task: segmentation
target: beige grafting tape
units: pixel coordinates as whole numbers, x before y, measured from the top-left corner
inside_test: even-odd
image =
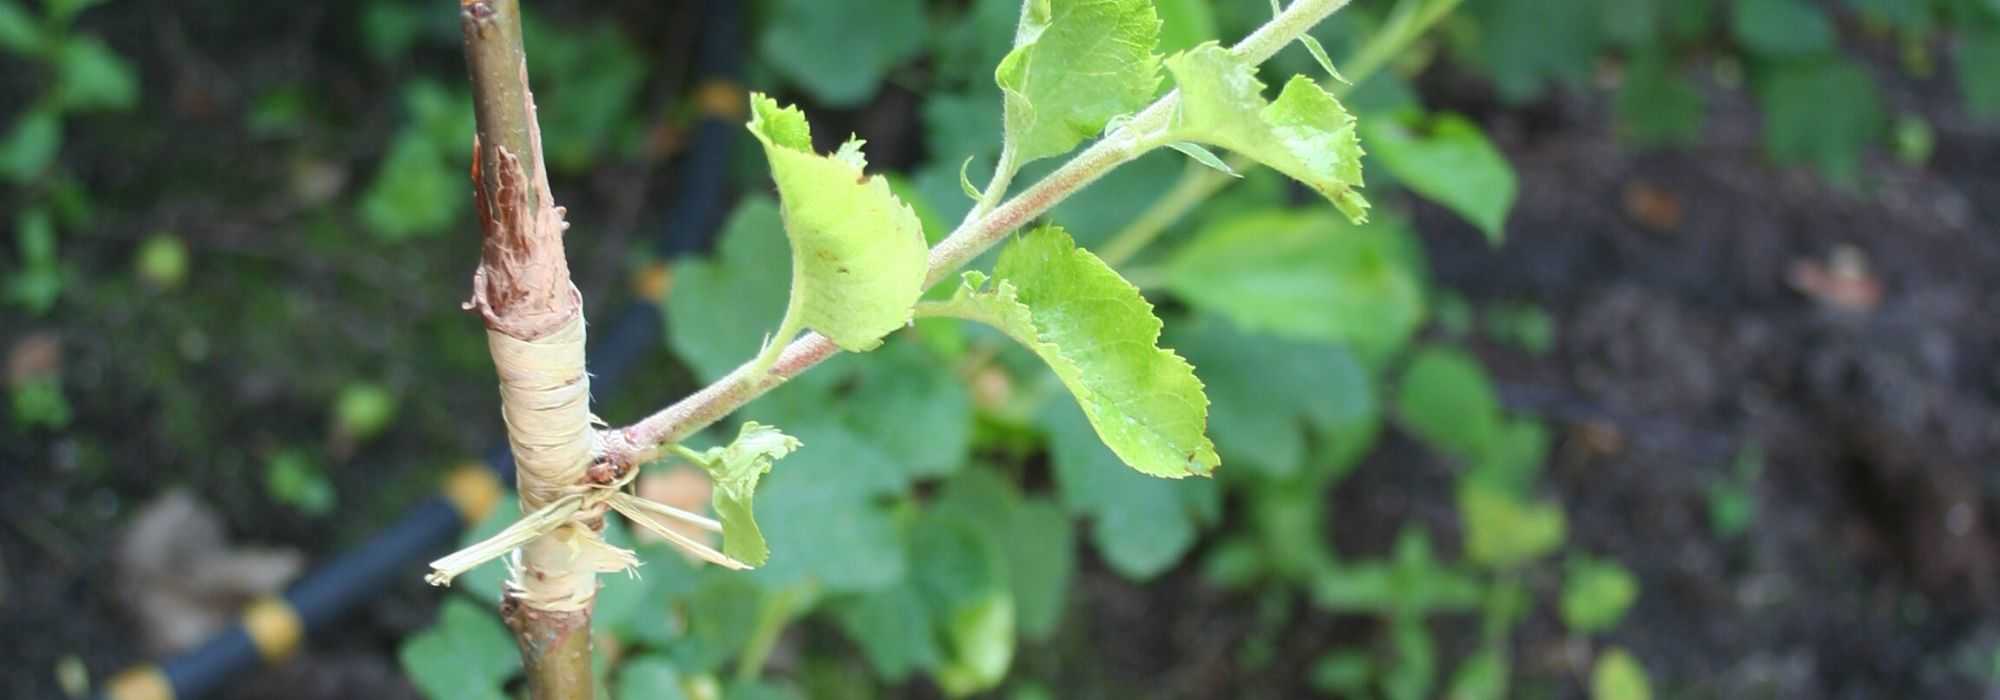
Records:
[[[589,387],[585,361],[585,329],[580,313],[556,331],[534,341],[523,341],[489,329],[487,335],[499,378],[503,415],[516,465],[522,511],[533,511],[556,499],[581,481],[598,444],[589,408]]]

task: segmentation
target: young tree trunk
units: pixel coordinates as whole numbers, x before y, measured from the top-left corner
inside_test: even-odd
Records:
[[[500,384],[502,408],[514,457],[522,512],[531,512],[584,485],[587,470],[600,449],[591,422],[581,299],[571,280],[563,249],[564,209],[555,205],[548,184],[532,95],[529,89],[518,0],[460,0],[460,12],[477,119],[472,177],[484,248],[467,308],[483,317]],[[598,571],[613,567],[601,557],[602,511],[583,514],[520,548],[501,609],[519,644],[532,694],[537,700],[589,700],[593,695],[590,667],[590,620]]]

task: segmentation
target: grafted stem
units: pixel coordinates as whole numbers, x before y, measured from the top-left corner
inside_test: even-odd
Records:
[[[518,0],[460,0],[460,14],[477,124],[472,177],[483,242],[471,300],[465,305],[483,318],[501,387],[502,407],[515,460],[523,512],[534,512],[582,483],[598,442],[590,423],[581,300],[572,283],[563,248],[563,210],[555,205],[547,178],[526,66]],[[523,544],[502,605],[503,617],[516,635],[532,696],[538,700],[588,700],[594,697],[590,671],[590,620],[600,562],[593,559],[602,512],[585,514]]]

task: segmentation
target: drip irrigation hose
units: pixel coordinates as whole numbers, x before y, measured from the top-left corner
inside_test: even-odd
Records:
[[[127,669],[108,679],[98,697],[104,700],[181,700],[201,697],[222,687],[231,678],[259,664],[284,660],[308,637],[321,630],[401,577],[417,577],[422,563],[450,546],[465,528],[482,520],[511,486],[514,476],[512,455],[504,440],[488,451],[483,461],[458,467],[447,475],[438,495],[425,499],[362,545],[340,555],[304,576],[282,595],[260,598],[246,607],[236,623],[180,656]],[[687,151],[681,155],[676,194],[654,242],[659,268],[644,276],[657,278],[670,258],[705,248],[723,219],[730,153],[745,110],[745,94],[739,83],[742,10],[734,0],[710,0],[700,11],[701,29],[695,58],[696,100],[700,114]],[[628,305],[589,349],[588,364],[597,382],[615,392],[619,380],[646,351],[657,348],[665,330],[657,295],[643,294]]]

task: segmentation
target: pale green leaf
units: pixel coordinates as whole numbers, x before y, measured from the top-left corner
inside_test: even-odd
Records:
[[[511,636],[490,610],[455,594],[444,601],[436,624],[406,641],[398,653],[402,665],[412,681],[427,697],[478,700],[503,700],[502,684],[520,669],[520,656]]]
[[[1372,156],[1413,191],[1456,212],[1479,228],[1494,245],[1502,240],[1505,220],[1515,201],[1518,187],[1513,167],[1474,123],[1456,114],[1439,114],[1414,127],[1389,119],[1371,119],[1362,126],[1362,134]]]
[[[1017,164],[1061,154],[1102,131],[1113,116],[1135,112],[1150,100],[1158,84],[1159,57],[1154,52],[1161,24],[1150,0],[1028,0],[1024,5],[1013,48],[1001,61],[994,75],[1005,96],[1005,130],[1007,142],[1014,145]]]
[[[1483,483],[1470,481],[1459,484],[1457,498],[1464,534],[1465,555],[1474,562],[1500,569],[1510,569],[1547,554],[1560,547],[1565,537],[1566,522],[1561,508],[1551,503],[1533,503]]]
[[[709,472],[714,482],[713,506],[723,527],[724,554],[752,566],[761,565],[767,561],[769,550],[755,519],[752,502],[760,478],[771,470],[773,463],[801,447],[801,442],[773,427],[749,421],[742,424],[738,436],[727,446],[713,447],[706,451],[701,466]]]
[[[1508,671],[1504,656],[1489,649],[1480,651],[1467,659],[1455,671],[1446,697],[1450,700],[1501,700],[1505,698],[1508,681]]]
[[[769,10],[771,20],[757,42],[758,52],[772,69],[831,107],[856,107],[872,96],[891,69],[921,52],[928,32],[922,0],[782,0]]]
[[[1613,647],[1599,655],[1592,672],[1590,682],[1592,700],[1651,700],[1652,694],[1647,674],[1638,660],[1622,647]]]
[[[1089,252],[1076,247],[1069,235],[1057,227],[1043,227],[1015,241],[1002,252],[991,285],[983,274],[971,272],[950,301],[928,305],[931,313],[976,320],[1000,330],[1040,355],[1075,397],[1100,437],[1126,464],[1143,473],[1170,478],[1210,474],[1220,461],[1205,433],[1208,401],[1190,365],[1176,354],[1155,345],[1162,325],[1138,290]]]
[[[1221,147],[1246,155],[1308,185],[1334,203],[1348,217],[1357,222],[1366,221],[1368,204],[1357,189],[1363,186],[1361,148],[1354,119],[1334,97],[1309,78],[1296,76],[1286,84],[1275,101],[1266,102],[1253,67],[1212,42],[1167,58],[1164,62],[1181,90],[1181,100],[1169,137]]]
[[[1225,316],[1248,332],[1266,332],[1295,339],[1344,342],[1367,356],[1382,356],[1405,343],[1423,319],[1423,295],[1418,269],[1408,254],[1407,234],[1394,219],[1357,227],[1326,211],[1271,210],[1230,217],[1200,230],[1195,238],[1171,253],[1166,263],[1166,286],[1190,305]]]
[[[1568,563],[1560,601],[1560,612],[1565,625],[1573,632],[1588,634],[1608,629],[1618,622],[1639,594],[1639,582],[1633,574],[1615,562],[1578,557]]]
[[[865,175],[859,141],[850,141],[831,156],[814,154],[805,117],[797,108],[781,108],[775,100],[754,94],[749,129],[763,145],[780,197],[785,228],[791,243],[793,270],[791,294],[784,320],[770,343],[783,345],[799,329],[810,329],[827,336],[846,351],[865,351],[878,346],[882,336],[905,325],[911,319],[911,308],[922,292],[929,251],[917,213],[893,195],[883,177]]]
[[[1242,176],[1212,152],[1198,144],[1184,141],[1168,143],[1169,147],[1188,156],[1198,163],[1232,177],[1241,178]]]
[[[361,198],[360,207],[361,219],[371,232],[385,241],[395,242],[415,237],[440,234],[453,223],[469,200],[463,195],[466,187],[464,170],[448,164],[436,145],[419,131],[406,129],[398,135]]]

